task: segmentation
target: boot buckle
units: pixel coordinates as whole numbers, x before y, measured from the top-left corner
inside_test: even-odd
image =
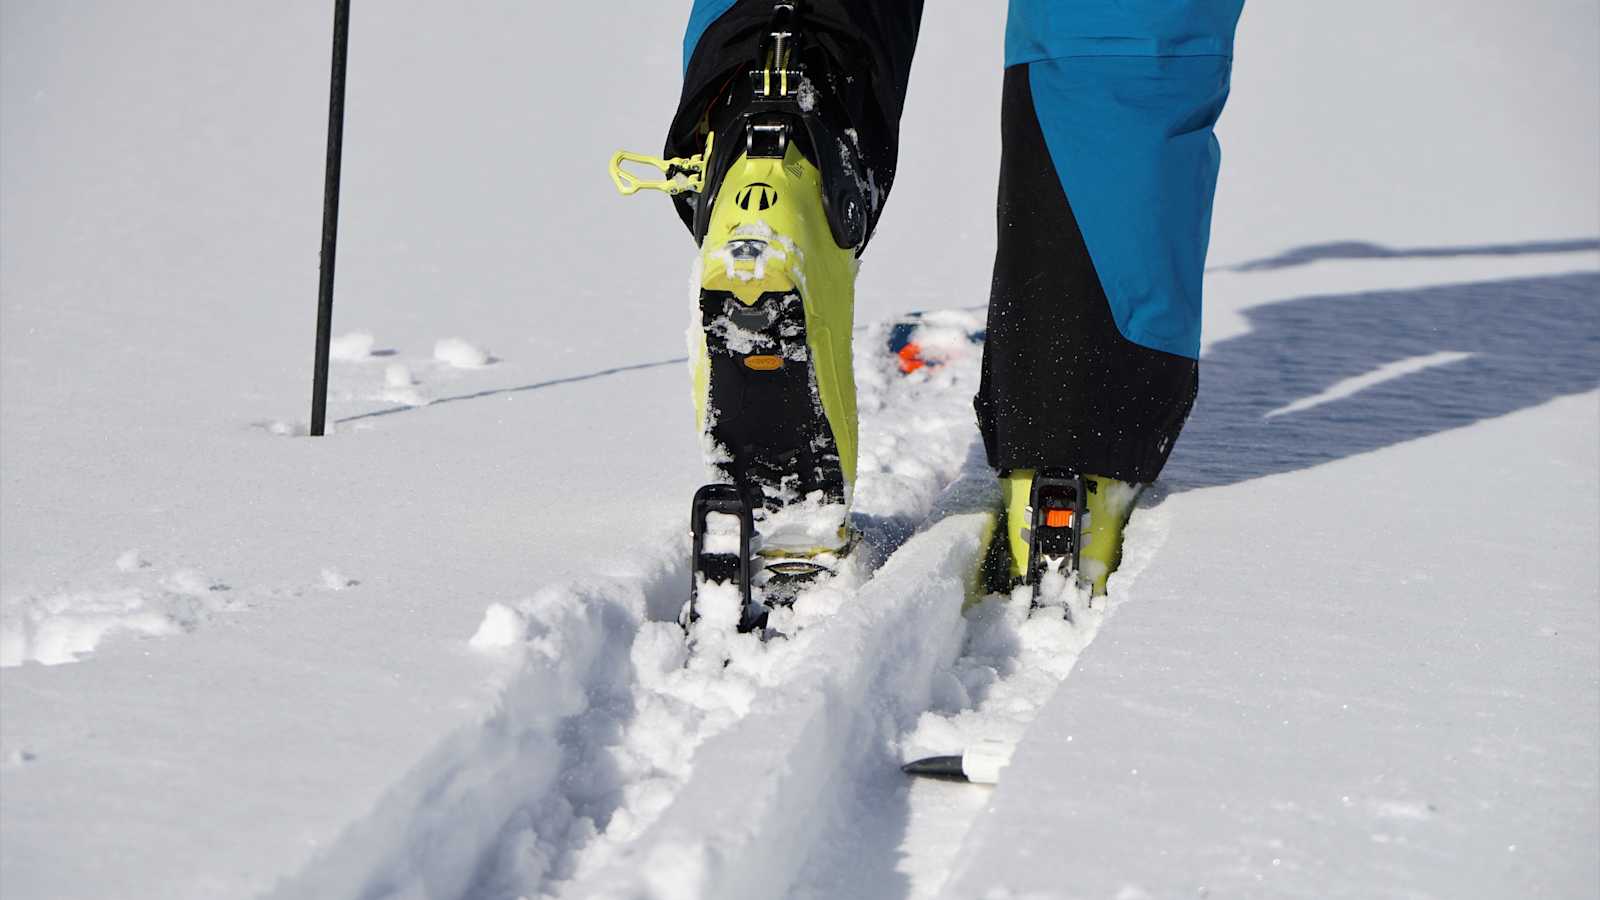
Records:
[[[711,155],[714,137],[708,134],[705,151],[690,157],[669,159],[619,150],[610,160],[609,173],[620,194],[629,196],[645,189],[661,191],[670,195],[701,191],[703,187],[706,161]],[[641,179],[623,168],[624,161],[653,167],[667,177],[657,180]]]

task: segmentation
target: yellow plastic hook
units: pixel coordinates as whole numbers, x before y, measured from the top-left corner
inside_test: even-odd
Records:
[[[670,195],[701,191],[703,184],[705,161],[709,158],[714,135],[708,136],[705,152],[691,157],[663,159],[659,157],[619,150],[611,159],[609,169],[612,180],[620,193],[626,197],[643,189],[658,190]],[[643,180],[623,169],[623,162],[631,162],[649,166],[660,171],[668,177],[658,180]]]

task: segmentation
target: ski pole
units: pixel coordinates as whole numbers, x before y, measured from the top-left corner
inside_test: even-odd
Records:
[[[328,372],[337,235],[348,40],[350,0],[335,0],[335,9],[325,175],[324,203],[321,242],[317,325],[310,436],[324,435],[328,381]]]

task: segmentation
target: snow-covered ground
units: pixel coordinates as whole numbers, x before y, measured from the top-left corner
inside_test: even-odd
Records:
[[[355,9],[330,438],[305,439],[330,11],[326,4],[0,3],[0,897],[175,897],[1596,897],[1600,892],[1600,210],[1600,14],[1591,2],[1251,4],[1241,25],[1209,274],[1201,402],[1162,483],[1141,501],[1108,605],[1078,609],[1072,625],[993,600],[961,613],[992,487],[972,444],[972,356],[905,380],[879,354],[886,319],[936,308],[955,332],[983,315],[991,253],[1003,4],[930,4],[906,113],[902,172],[858,286],[863,462],[858,505],[871,550],[851,579],[801,602],[787,641],[731,648],[727,669],[685,658],[673,619],[685,585],[683,519],[700,474],[682,356],[688,242],[663,203],[614,197],[601,166],[615,148],[653,149],[674,103],[683,8],[394,1]],[[895,764],[990,737],[1018,741],[997,787],[904,781]]]

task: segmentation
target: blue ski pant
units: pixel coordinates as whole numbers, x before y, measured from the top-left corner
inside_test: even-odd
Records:
[[[1152,482],[1165,464],[1197,393],[1202,278],[1220,155],[1213,128],[1228,96],[1234,33],[1244,0],[1011,0],[1006,25],[997,247],[981,385],[974,403],[990,464],[999,469],[1055,467],[1138,482]],[[836,81],[825,101],[839,104],[860,136],[861,150],[884,196],[891,187],[899,154],[898,128],[922,11],[922,0],[810,0],[800,5],[802,29],[850,76]],[[750,65],[772,12],[772,0],[694,0],[684,42],[684,92],[666,144],[670,154],[694,153],[705,110],[736,72]]]

